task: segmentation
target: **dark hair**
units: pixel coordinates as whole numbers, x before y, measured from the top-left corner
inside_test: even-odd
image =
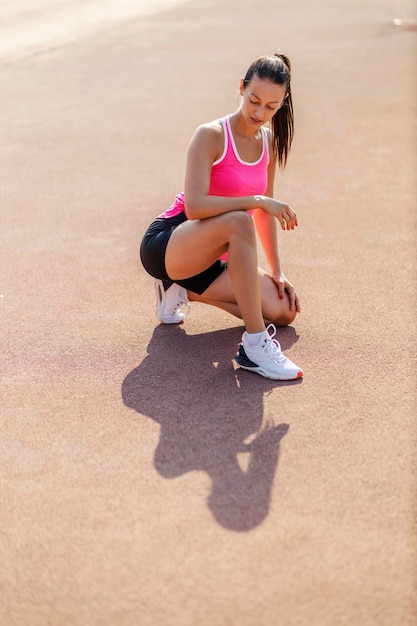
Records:
[[[259,79],[268,80],[279,85],[285,85],[287,90],[286,97],[283,104],[280,108],[274,115],[271,121],[271,125],[274,139],[273,146],[274,152],[278,160],[279,166],[284,169],[291,146],[294,132],[294,119],[291,89],[291,63],[286,55],[279,53],[272,54],[274,55],[260,57],[252,63],[248,69],[244,78],[244,87],[246,87],[255,74]]]

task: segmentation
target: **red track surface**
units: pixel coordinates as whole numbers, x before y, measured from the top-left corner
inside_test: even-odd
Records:
[[[107,28],[68,44],[1,65],[2,136],[1,237],[2,412],[0,449],[3,499],[0,620],[3,626],[410,626],[415,623],[416,542],[415,313],[416,160],[415,103],[417,32],[393,25],[393,18],[414,16],[410,1],[305,2],[195,0],[167,12]],[[291,327],[278,332],[284,351],[304,369],[304,381],[277,384],[235,369],[232,359],[242,332],[240,322],[219,311],[195,304],[184,328],[157,325],[152,282],[139,266],[138,245],[146,225],[182,188],[186,146],[196,125],[235,110],[239,78],[254,57],[281,48],[293,61],[296,137],[287,170],[277,180],[277,194],[295,208],[301,226],[279,238],[285,270],[300,294],[303,311]]]

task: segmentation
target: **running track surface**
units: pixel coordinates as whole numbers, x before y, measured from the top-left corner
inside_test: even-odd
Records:
[[[415,28],[395,26],[393,19],[417,17],[409,0],[306,2],[192,0],[158,13],[103,25],[72,40],[1,61],[2,134],[0,264],[2,407],[0,450],[3,505],[1,515],[0,622],[10,626],[412,626],[416,617],[415,239],[416,221],[415,89],[417,33]],[[302,383],[275,383],[236,369],[233,357],[243,329],[239,321],[217,310],[194,304],[184,327],[161,327],[155,317],[152,281],[138,264],[138,245],[145,227],[182,189],[186,147],[195,126],[236,109],[239,78],[254,57],[280,49],[293,61],[296,136],[287,170],[277,178],[277,195],[291,204],[299,216],[299,229],[280,235],[281,254],[287,275],[297,287],[304,310],[291,327],[278,331],[283,350],[305,370]]]

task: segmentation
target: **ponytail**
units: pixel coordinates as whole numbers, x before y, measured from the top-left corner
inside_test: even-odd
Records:
[[[289,58],[283,54],[276,53],[270,56],[263,56],[254,61],[248,69],[244,78],[244,84],[246,87],[254,75],[258,76],[261,79],[265,79],[279,85],[285,85],[287,90],[285,99],[282,105],[275,114],[271,121],[271,127],[273,135],[273,150],[281,169],[284,169],[287,161],[288,155],[290,151],[294,133],[294,118],[291,88],[291,64]]]

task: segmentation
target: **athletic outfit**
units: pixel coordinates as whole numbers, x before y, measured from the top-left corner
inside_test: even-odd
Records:
[[[219,120],[222,125],[224,134],[224,147],[223,152],[219,159],[214,162],[212,168],[208,195],[228,197],[241,197],[257,195],[263,195],[266,191],[268,180],[268,165],[269,161],[268,138],[266,129],[261,126],[262,140],[262,150],[261,155],[257,161],[252,163],[243,161],[240,157],[237,150],[231,129],[229,116]],[[165,252],[170,237],[174,229],[188,219],[183,192],[176,196],[173,206],[159,215],[146,231],[141,244],[140,253],[142,263],[147,272],[155,278],[165,281],[171,280],[167,273],[165,265]],[[175,282],[186,289],[201,295],[210,285],[227,267],[227,253],[198,275],[182,280],[175,280]]]
[[[141,242],[140,255],[142,263],[147,272],[155,278],[155,288],[157,299],[157,315],[162,323],[182,323],[188,315],[189,304],[186,289],[201,295],[227,267],[227,253],[200,274],[183,280],[171,280],[165,268],[165,256],[167,244],[172,233],[179,225],[188,219],[183,192],[176,196],[173,206],[157,217],[147,230]],[[262,144],[262,152],[258,160],[252,163],[243,161],[237,151],[230,124],[230,115],[219,120],[223,128],[224,136],[224,148],[221,157],[213,163],[208,196],[241,197],[265,194],[268,182],[268,170],[269,156],[267,131],[261,126]],[[302,370],[283,354],[278,341],[274,338],[276,331],[271,323],[264,332],[250,335],[245,331],[235,359],[240,367],[275,380],[292,380],[303,376]]]

